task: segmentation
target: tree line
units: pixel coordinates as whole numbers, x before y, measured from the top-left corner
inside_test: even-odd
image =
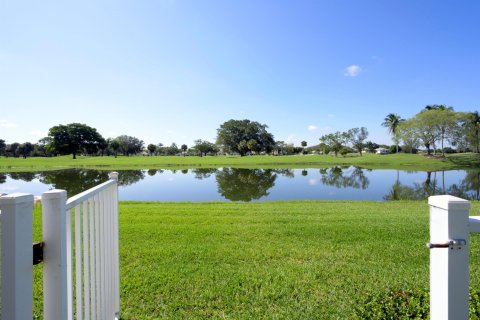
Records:
[[[194,140],[194,146],[172,144],[167,147],[161,143],[145,145],[141,139],[126,135],[105,139],[96,129],[84,124],[76,123],[55,126],[49,129],[48,136],[41,139],[35,144],[28,142],[7,144],[0,138],[0,156],[24,157],[37,156],[45,157],[70,154],[75,159],[77,155],[116,156],[120,154],[127,156],[142,154],[152,156],[157,155],[200,156],[224,154],[236,154],[241,156],[258,154],[287,155],[305,153],[317,153],[340,155],[344,156],[351,152],[357,152],[361,155],[365,152],[373,152],[380,147],[388,148],[393,153],[401,151],[416,153],[420,147],[425,147],[428,154],[437,153],[439,147],[441,153],[456,151],[461,152],[471,151],[480,153],[480,119],[479,112],[455,112],[453,108],[442,105],[428,105],[412,118],[404,119],[394,113],[387,114],[382,124],[392,136],[394,146],[381,145],[368,140],[369,133],[366,127],[353,128],[343,132],[339,131],[321,136],[318,145],[307,148],[307,141],[302,141],[300,147],[283,141],[275,141],[274,136],[267,130],[268,126],[252,120],[228,120],[219,126],[215,143],[201,139]]]
[[[428,155],[432,153],[436,154],[438,149],[444,156],[445,152],[471,152],[480,153],[480,116],[478,111],[470,112],[456,112],[453,107],[448,107],[444,105],[428,105],[411,118],[405,119],[396,114],[392,113],[386,116],[382,125],[386,127],[391,135],[397,149],[401,141],[403,143],[402,147],[405,152],[410,152],[414,153],[421,147],[425,147]]]

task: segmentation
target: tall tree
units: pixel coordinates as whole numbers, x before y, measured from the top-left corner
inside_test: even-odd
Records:
[[[400,117],[399,115],[393,113],[389,113],[384,119],[384,123],[383,121],[382,126],[387,127],[388,131],[392,136],[393,140],[396,144],[397,148],[396,152],[398,153],[398,148],[399,140],[396,133],[397,133],[397,128],[399,124],[405,120]]]
[[[436,149],[435,144],[439,138],[437,127],[433,117],[430,116],[429,112],[433,112],[431,111],[419,112],[416,116],[407,120],[402,126],[406,130],[412,130],[411,134],[421,141],[427,149],[427,154],[430,155],[432,146],[434,150]]]
[[[24,159],[26,159],[34,149],[33,144],[29,142],[22,143],[24,144],[19,145],[18,149],[18,153],[23,156]]]
[[[51,156],[54,151],[51,146],[52,138],[50,137],[44,137],[39,140],[37,144],[37,150],[40,155],[46,157]]]
[[[375,150],[380,147],[379,146],[378,144],[371,141],[367,141],[365,144],[366,147],[370,153],[375,153]]]
[[[347,142],[349,139],[349,133],[347,132],[338,132],[337,130],[337,132],[329,134],[323,135],[323,136],[319,138],[320,142],[325,144],[329,149],[335,153],[335,157],[337,157],[338,153]]]
[[[114,140],[118,141],[119,145],[119,149],[125,156],[134,155],[139,153],[143,151],[144,146],[144,142],[141,140],[135,137],[126,135],[122,135],[118,137],[114,139]]]
[[[397,134],[400,140],[402,140],[404,145],[404,151],[408,152],[415,153],[420,145],[420,139],[416,129],[412,127],[412,126],[414,122],[407,120],[399,125],[397,129]]]
[[[359,153],[361,157],[362,155],[362,151],[366,146],[365,140],[367,139],[369,134],[367,128],[363,127],[359,128],[353,128],[348,131],[349,140],[351,143],[353,148],[355,148]]]
[[[116,139],[112,139],[109,144],[114,154],[114,157],[117,158],[117,155],[120,149],[120,142]]]
[[[305,141],[301,141],[302,150],[302,154],[303,152],[305,155],[306,151],[304,150],[307,146],[307,142]]]
[[[96,129],[80,123],[72,123],[65,125],[60,125],[50,128],[48,136],[52,138],[51,145],[52,148],[59,153],[64,154],[72,154],[75,160],[77,153],[84,151],[91,152],[98,149],[99,144],[105,139],[98,133]]]
[[[157,148],[157,146],[153,144],[149,144],[147,147],[148,150],[151,156],[154,155],[155,152]]]
[[[186,144],[182,144],[181,147],[181,151],[182,149],[183,156],[185,156],[187,149],[188,151],[188,146]]]
[[[0,139],[0,156],[5,154],[6,144],[4,140]]]
[[[179,149],[175,142],[170,145],[170,146],[165,148],[167,155],[173,156],[178,154],[179,153]]]
[[[464,130],[466,141],[476,153],[480,153],[480,116],[478,111],[476,111],[465,114],[462,121],[462,126]]]
[[[452,140],[453,135],[456,129],[459,125],[459,114],[455,113],[452,107],[447,107],[443,105],[434,105],[434,108],[428,109],[422,113],[428,114],[429,121],[433,123],[437,132],[436,134],[439,140],[441,145],[442,154],[444,157],[444,144],[445,140]]]
[[[268,127],[267,125],[245,119],[246,120],[234,120],[232,119],[225,122],[217,129],[217,144],[223,147],[224,150],[228,152],[236,152],[243,156],[249,151],[248,142],[253,139],[256,143],[255,149],[259,151],[271,152],[275,147],[275,143],[273,135],[266,130]],[[253,145],[252,141],[250,144]]]
[[[202,140],[203,139],[199,139],[194,141],[194,145],[193,149],[197,151],[198,152],[200,157],[202,157],[203,155],[207,156],[206,155],[211,152],[214,153],[218,152],[218,150],[214,144],[208,141]]]

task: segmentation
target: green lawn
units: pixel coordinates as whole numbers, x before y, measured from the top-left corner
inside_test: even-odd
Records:
[[[366,294],[394,289],[428,289],[429,265],[429,251],[424,244],[429,241],[427,202],[290,201],[257,203],[164,203],[120,202],[121,308],[121,319],[350,319],[355,306]],[[471,285],[477,289],[480,285],[480,238],[473,235],[471,243]],[[474,203],[471,214],[480,215],[480,203]],[[41,269],[36,266],[37,291],[40,291],[38,279]]]
[[[230,167],[259,168],[277,168],[281,167],[300,168],[328,167],[335,165],[354,165],[369,168],[381,168],[415,170],[439,170],[480,166],[480,154],[462,154],[449,156],[445,159],[434,159],[419,155],[401,154],[383,155],[367,154],[363,156],[352,154],[344,158],[327,155],[268,156],[248,156],[244,157],[234,156],[185,157],[177,156],[155,156],[151,157],[145,156],[123,157],[86,157],[80,156],[75,160],[70,156],[64,156],[49,158],[10,158],[0,157],[0,172],[53,170],[65,168],[93,168],[109,170],[116,169],[142,169],[204,167]]]

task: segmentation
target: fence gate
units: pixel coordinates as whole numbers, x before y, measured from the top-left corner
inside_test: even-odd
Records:
[[[33,195],[17,193],[0,197],[0,248],[1,252],[0,269],[0,319],[17,320],[32,319],[32,290],[33,286],[32,271],[32,264],[43,260],[44,266],[43,282],[44,296],[44,319],[49,320],[69,319],[87,320],[91,319],[108,320],[118,319],[120,311],[119,288],[118,204],[118,172],[109,174],[110,180],[68,199],[65,190],[51,190],[42,195],[42,209],[43,241],[32,246],[32,213],[34,201]]]

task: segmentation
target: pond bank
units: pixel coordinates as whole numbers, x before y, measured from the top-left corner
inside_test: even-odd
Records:
[[[344,158],[327,155],[264,156],[247,156],[243,157],[235,156],[184,157],[180,156],[158,156],[106,157],[87,157],[79,156],[75,160],[68,156],[63,156],[48,158],[10,158],[0,157],[0,172],[28,172],[46,170],[56,170],[64,168],[88,168],[104,170],[135,169],[179,169],[200,167],[205,168],[233,167],[238,168],[322,168],[337,165],[352,165],[372,169],[435,170],[458,169],[480,167],[480,154],[460,154],[450,155],[445,158],[429,158],[419,154],[402,154],[381,155],[367,154],[362,156],[351,154]]]

